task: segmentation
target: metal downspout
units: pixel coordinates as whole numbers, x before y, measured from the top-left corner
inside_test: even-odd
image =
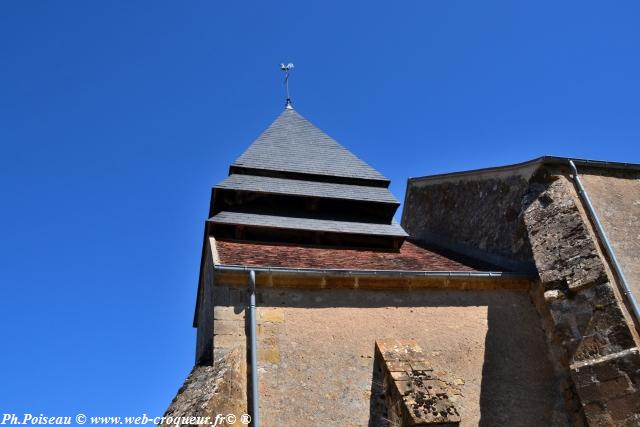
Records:
[[[603,244],[606,253],[610,261],[622,287],[623,294],[630,306],[636,321],[636,328],[640,328],[640,308],[637,301],[630,288],[624,274],[602,225],[599,220],[591,201],[584,188],[579,177],[577,169],[573,160],[569,160],[569,164],[573,173],[575,185],[577,189],[578,193],[594,223],[597,234]]]
[[[250,269],[249,274],[249,295],[250,337],[251,380],[252,396],[251,395],[252,410],[251,417],[253,427],[260,427],[259,409],[258,386],[257,348],[257,335],[256,331],[257,327],[256,308],[256,284],[255,271]]]

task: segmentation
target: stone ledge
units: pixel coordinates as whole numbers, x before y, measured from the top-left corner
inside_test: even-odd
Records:
[[[460,415],[452,400],[454,394],[459,395],[457,388],[439,378],[436,374],[416,341],[412,339],[385,339],[376,341],[376,362],[382,370],[383,383],[386,384],[386,402],[389,420],[392,425],[413,426],[427,426],[431,425],[448,426],[458,426],[460,422]]]
[[[591,360],[578,362],[571,365],[571,374],[582,401],[584,413],[590,425],[637,425],[640,421],[640,353],[637,348],[633,348]]]

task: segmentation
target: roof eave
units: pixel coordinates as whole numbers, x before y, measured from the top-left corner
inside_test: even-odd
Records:
[[[544,156],[527,161],[508,165],[476,169],[447,173],[408,178],[407,184],[414,182],[418,182],[453,177],[460,177],[468,175],[475,175],[485,173],[515,170],[538,165],[567,165],[570,159],[578,166],[622,170],[627,170],[640,171],[640,164],[633,163],[615,162],[594,160],[555,156]]]
[[[507,272],[418,271],[406,270],[358,270],[270,267],[218,264],[213,266],[217,285],[245,288],[248,282],[248,272],[254,270],[258,287],[298,288],[303,289],[333,288],[366,290],[405,289],[421,289],[494,290],[498,289],[509,290],[528,290],[537,278],[531,275]]]

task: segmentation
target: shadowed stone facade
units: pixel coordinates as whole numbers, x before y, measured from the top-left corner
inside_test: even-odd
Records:
[[[533,179],[528,193],[523,198],[524,218],[544,293],[552,319],[556,338],[565,351],[571,377],[589,425],[635,425],[640,422],[640,406],[638,376],[640,372],[640,359],[632,331],[625,318],[622,304],[616,296],[606,272],[605,262],[596,247],[596,242],[576,205],[572,185],[563,174],[555,175],[543,168]]]
[[[534,271],[531,252],[524,227],[520,217],[522,198],[528,187],[528,181],[531,171],[525,170],[516,173],[472,176],[462,178],[457,176],[444,176],[440,179],[423,183],[419,179],[411,181],[406,194],[402,225],[411,237],[425,243],[432,244],[487,261],[504,268],[515,270]]]
[[[403,224],[410,234],[432,239],[435,234],[429,227],[435,226],[442,235],[442,245],[451,247],[451,241],[460,252],[514,267],[529,253],[539,277],[539,282],[532,290],[532,296],[548,334],[550,347],[568,410],[573,412],[574,423],[593,425],[638,425],[640,421],[640,405],[638,377],[640,365],[635,325],[618,288],[618,283],[600,249],[598,239],[576,193],[568,168],[556,159],[543,161],[499,169],[424,178],[409,182]],[[472,230],[462,227],[442,228],[431,219],[420,220],[431,212],[433,201],[444,199],[470,200],[467,207],[452,214],[452,223],[477,222]],[[627,247],[635,247],[640,236],[632,234],[635,228],[628,226],[626,235],[619,228],[613,245],[623,238]],[[635,224],[635,202],[627,202],[627,209],[616,213],[618,228],[627,214],[630,224]],[[623,172],[613,173],[603,170],[601,180],[608,176],[626,176],[628,181],[616,185],[634,188],[637,173]],[[498,218],[519,202],[521,207],[511,217],[514,223],[509,226],[495,224]],[[483,212],[494,209],[494,213],[478,219],[474,212]],[[626,259],[629,272],[635,268],[627,250]],[[507,192],[495,181],[501,181],[513,191]],[[490,188],[494,191],[480,197],[478,193]],[[595,204],[604,207],[596,195]],[[510,202],[494,203],[506,197]],[[522,247],[523,238],[527,248]]]
[[[522,199],[523,218],[533,255],[541,282],[546,290],[557,289],[577,291],[584,287],[602,284],[608,281],[604,265],[596,248],[596,244],[578,210],[572,194],[572,184],[562,175],[552,175],[544,168],[533,178],[527,192]]]

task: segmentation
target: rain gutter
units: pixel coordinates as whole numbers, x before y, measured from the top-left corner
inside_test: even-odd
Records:
[[[276,267],[259,267],[235,265],[214,265],[214,272],[245,273],[252,271],[256,273],[289,274],[308,276],[350,276],[383,277],[419,277],[442,278],[493,278],[516,279],[534,279],[536,276],[530,274],[513,272],[504,272],[490,271],[486,272],[472,271],[467,272],[453,271],[430,271],[408,270],[368,270],[334,269],[296,268]]]

